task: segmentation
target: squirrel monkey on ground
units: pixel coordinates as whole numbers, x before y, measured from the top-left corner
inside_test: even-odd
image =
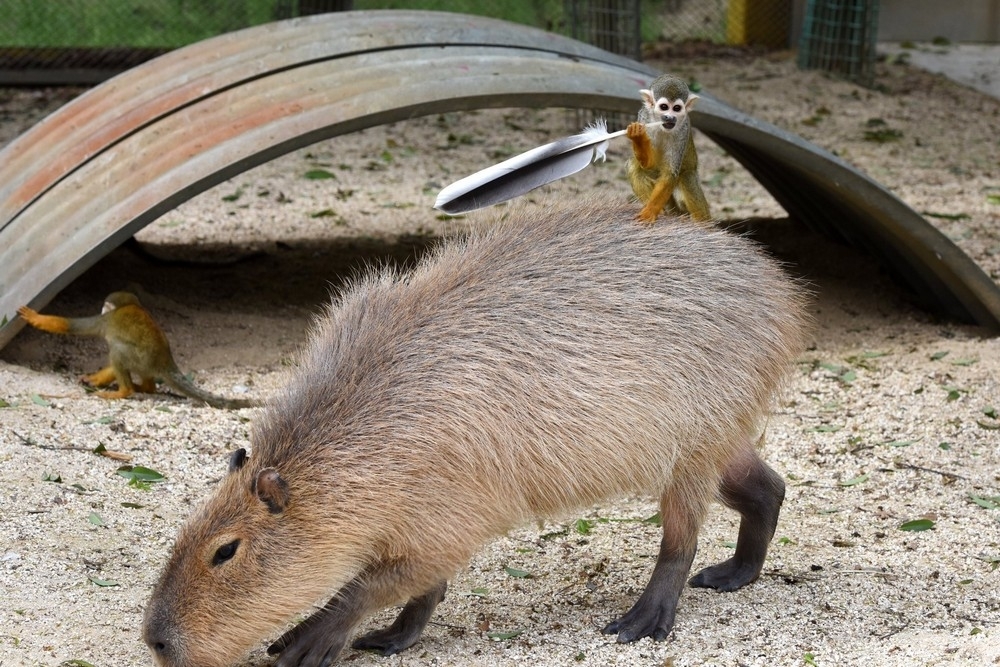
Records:
[[[103,337],[108,344],[110,365],[100,371],[83,377],[83,383],[96,387],[105,387],[117,382],[118,390],[98,392],[98,396],[108,399],[125,398],[138,391],[148,393],[156,392],[156,379],[161,380],[176,391],[217,408],[236,409],[258,405],[256,401],[226,398],[212,394],[192,384],[179,369],[172,356],[166,336],[134,294],[127,292],[115,292],[106,297],[101,315],[82,318],[66,318],[40,314],[26,306],[19,308],[18,313],[31,326],[52,333]],[[138,384],[133,384],[133,375],[138,378]]]
[[[675,189],[679,191],[685,210],[696,221],[705,222],[710,220],[709,208],[699,181],[697,169],[698,163],[689,114],[699,96],[691,93],[683,80],[670,75],[662,75],[652,82],[650,89],[639,90],[643,105],[638,114],[638,120],[627,127],[626,136],[632,141],[633,155],[627,162],[627,173],[635,195],[645,204],[638,215],[639,220],[652,224],[665,207],[671,214],[682,212],[675,198]]]

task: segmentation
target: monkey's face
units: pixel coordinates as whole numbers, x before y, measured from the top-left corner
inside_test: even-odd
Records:
[[[649,117],[659,121],[664,130],[671,131],[686,120],[687,114],[693,107],[694,103],[698,96],[684,91],[666,91],[663,95],[658,95],[651,90],[643,90],[639,91],[647,110]]]

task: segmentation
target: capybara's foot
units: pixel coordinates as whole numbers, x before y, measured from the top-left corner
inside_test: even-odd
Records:
[[[690,579],[689,585],[693,587],[712,588],[722,592],[734,591],[754,581],[759,576],[760,568],[757,563],[749,563],[734,557],[719,564],[705,568]]]
[[[284,634],[266,650],[269,655],[279,655],[272,667],[326,667],[332,664],[340,654],[346,644],[347,636],[343,631],[331,628],[326,622],[310,622],[313,618],[324,615],[321,610]]]
[[[666,639],[672,629],[676,608],[672,605],[662,605],[649,601],[644,601],[641,597],[637,604],[620,618],[610,623],[601,631],[605,634],[616,634],[618,643],[629,643],[645,637],[649,637],[656,641],[662,641]]]

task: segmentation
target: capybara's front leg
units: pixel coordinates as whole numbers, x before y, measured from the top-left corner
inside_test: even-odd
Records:
[[[386,628],[368,633],[356,639],[352,644],[353,648],[363,650],[374,650],[385,656],[393,655],[402,651],[416,643],[430,619],[436,606],[443,600],[447,587],[447,582],[443,581],[425,594],[411,599],[404,607],[392,625]]]
[[[353,629],[371,608],[364,585],[359,577],[348,583],[321,609],[285,633],[267,649],[268,655],[279,655],[273,667],[318,667],[331,664],[342,651]]]

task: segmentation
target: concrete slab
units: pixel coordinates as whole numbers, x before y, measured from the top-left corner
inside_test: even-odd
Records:
[[[944,75],[952,80],[1000,99],[1000,44],[958,44],[940,45],[924,42],[919,42],[905,48],[900,43],[886,42],[877,44],[878,53],[893,57],[906,57],[911,64],[927,71]]]

